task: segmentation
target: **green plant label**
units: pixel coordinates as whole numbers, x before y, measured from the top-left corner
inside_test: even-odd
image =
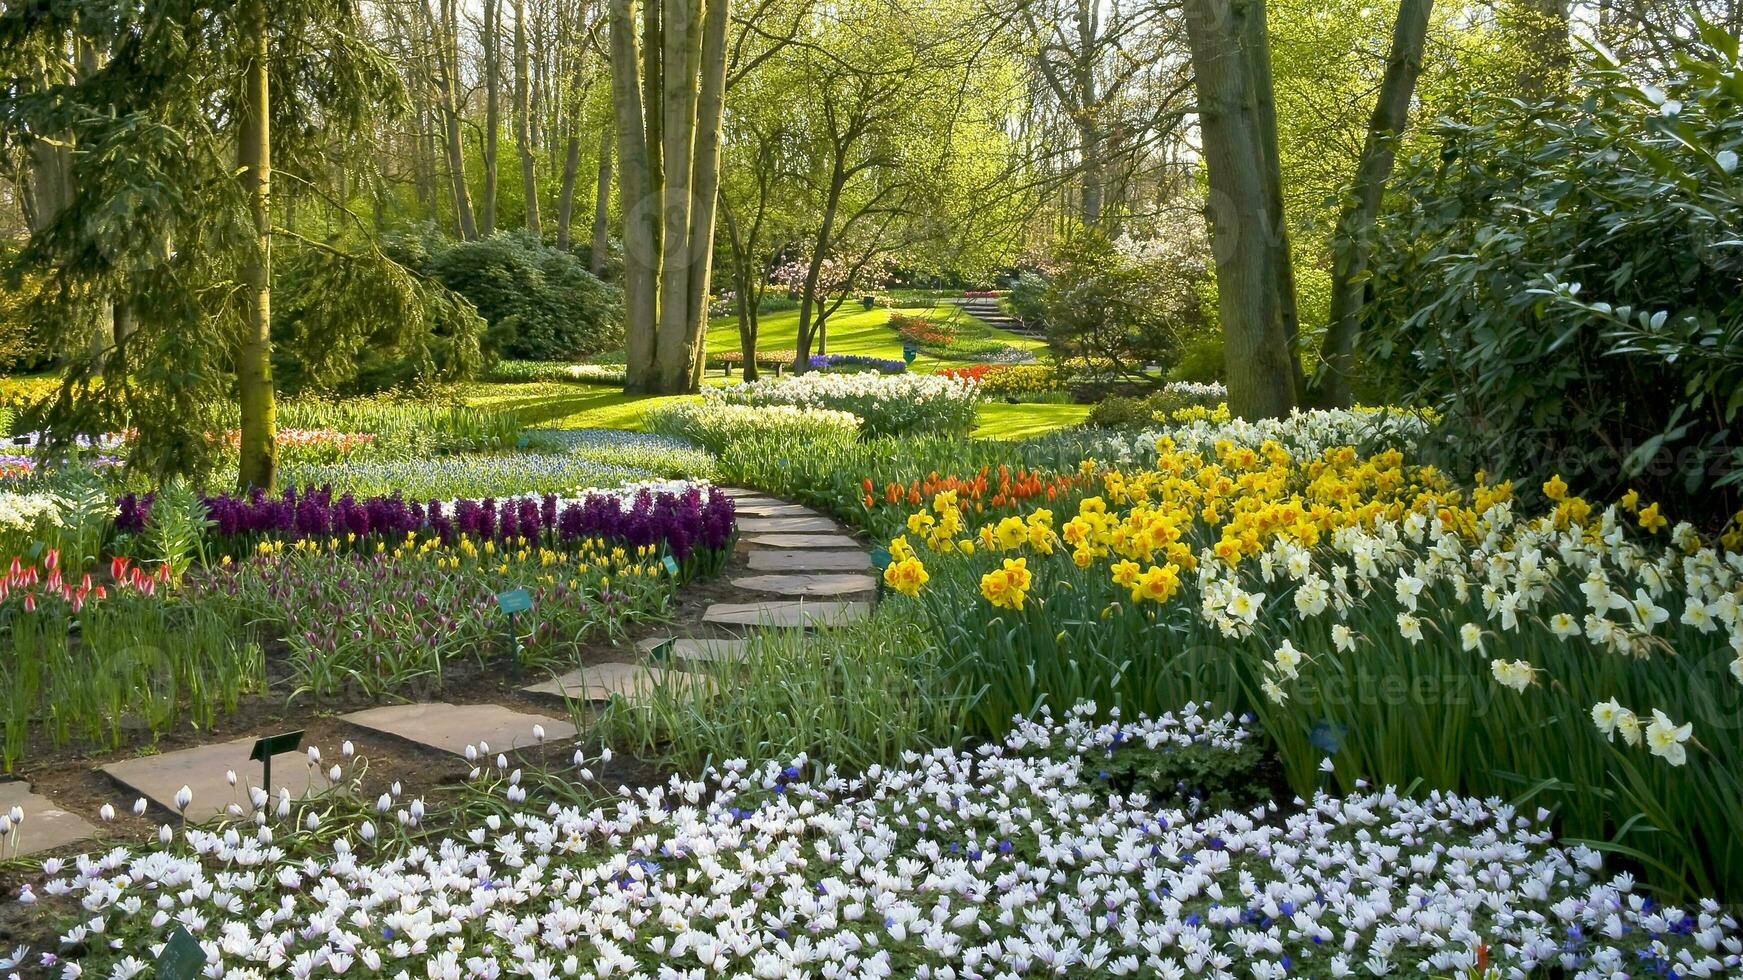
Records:
[[[649,658],[657,662],[664,662],[670,659],[672,651],[676,642],[674,638],[666,638],[649,650]]]
[[[517,613],[529,611],[532,607],[532,599],[525,588],[506,591],[498,594],[496,598],[500,609],[503,613],[512,615]]]
[[[265,762],[273,756],[297,750],[300,746],[305,734],[304,730],[299,730],[262,738],[256,741],[249,757],[251,761]]]
[[[183,927],[178,926],[170,935],[155,964],[157,976],[163,980],[189,980],[200,975],[206,961],[206,956],[201,946]]]
[[[916,345],[906,342],[903,346],[903,357],[906,362],[911,365],[916,359],[918,355],[918,349]]]
[[[875,569],[881,571],[887,568],[891,564],[892,556],[888,548],[880,546],[872,549],[870,555],[871,561]]]
[[[662,565],[668,575],[677,575],[679,571],[679,567],[678,563],[672,555],[663,556]]]

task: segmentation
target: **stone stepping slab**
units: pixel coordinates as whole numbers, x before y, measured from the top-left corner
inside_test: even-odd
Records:
[[[546,682],[522,688],[523,693],[603,703],[617,695],[632,700],[646,696],[663,686],[691,687],[700,690],[709,686],[708,678],[676,671],[641,665],[611,662],[574,670]]]
[[[16,806],[24,811],[24,823],[13,827],[9,835],[0,839],[0,860],[45,852],[88,839],[96,833],[96,828],[82,817],[60,808],[49,799],[32,792],[30,784],[22,781],[0,782],[0,814],[9,813]]]
[[[378,707],[342,716],[340,720],[356,727],[393,736],[435,750],[463,757],[467,746],[486,741],[492,752],[529,748],[536,744],[533,726],[541,726],[548,740],[565,740],[577,734],[576,728],[567,721],[536,714],[520,712],[495,704],[456,705],[437,702]]]
[[[651,637],[638,642],[637,647],[657,662],[669,661],[674,663],[693,664],[717,662],[743,662],[747,657],[748,640],[738,639],[676,637]],[[660,651],[661,646],[669,643],[671,645]]]
[[[766,602],[735,604],[713,604],[704,612],[703,622],[712,624],[780,628],[803,628],[831,625],[840,625],[865,618],[869,611],[869,602],[799,601],[771,601]]]
[[[719,490],[728,497],[737,498],[752,498],[765,496],[761,492],[751,489],[735,487],[718,487]]]
[[[813,509],[800,504],[770,499],[766,500],[747,500],[736,502],[735,512],[741,519],[746,517],[761,518],[786,517],[823,517],[820,513]]]
[[[833,520],[819,516],[791,516],[787,517],[752,517],[737,519],[737,526],[740,533],[751,534],[840,533],[841,529]]]
[[[250,737],[117,762],[104,767],[100,770],[136,794],[169,811],[176,812],[175,795],[185,785],[192,791],[192,802],[185,814],[190,821],[199,822],[225,814],[230,803],[239,805],[244,815],[254,812],[248,789],[262,785],[262,765],[249,757],[258,738]],[[305,747],[302,751],[274,756],[271,791],[275,798],[283,788],[299,798],[328,787],[327,771],[334,763],[343,764],[336,749],[328,756],[323,748],[323,764],[318,767],[310,765]],[[238,785],[230,786],[225,773],[234,771]]]
[[[770,574],[733,578],[730,583],[737,588],[786,596],[807,597],[839,596],[875,591],[878,581],[870,575],[858,574],[822,574],[801,573],[797,574]]]
[[[751,570],[777,572],[854,571],[868,571],[873,567],[869,555],[861,551],[789,550],[759,550],[748,552],[748,565]]]
[[[768,533],[740,539],[749,545],[776,549],[842,549],[859,548],[859,543],[850,537],[839,534],[815,533]]]

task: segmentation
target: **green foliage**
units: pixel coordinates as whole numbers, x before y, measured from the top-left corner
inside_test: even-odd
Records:
[[[1472,123],[1443,122],[1434,130],[1441,146],[1404,163],[1394,206],[1382,223],[1364,345],[1370,373],[1391,391],[1445,412],[1450,446],[1462,463],[1535,482],[1557,471],[1594,497],[1636,485],[1653,496],[1682,498],[1687,508],[1714,518],[1732,507],[1736,496],[1707,491],[1743,481],[1743,441],[1735,435],[1743,397],[1743,303],[1735,286],[1743,263],[1736,230],[1743,221],[1743,189],[1736,161],[1743,147],[1742,78],[1735,41],[1715,34],[1699,59],[1685,58],[1663,90],[1642,86],[1601,60],[1585,67],[1581,100],[1530,112],[1505,98],[1480,100]]]
[[[1063,358],[1091,358],[1107,362],[1118,377],[1141,377],[1147,364],[1172,365],[1179,357],[1183,337],[1201,331],[1208,321],[1201,289],[1209,274],[1202,237],[1183,233],[1175,238],[1137,245],[1113,242],[1097,232],[1086,232],[1061,247],[1041,303],[1050,341]]]
[[[481,342],[487,325],[467,300],[372,249],[354,256],[307,248],[278,266],[272,330],[275,378],[281,390],[293,393],[309,391],[368,392],[470,378],[485,365]]]
[[[1116,793],[1144,795],[1156,800],[1183,799],[1213,810],[1237,809],[1246,810],[1271,801],[1270,787],[1258,777],[1265,750],[1253,741],[1245,741],[1235,748],[1201,742],[1182,747],[1170,746],[1151,748],[1138,743],[1109,754],[1095,763],[1097,777]]]
[[[489,324],[488,344],[493,352],[509,357],[538,360],[577,359],[617,348],[623,343],[620,291],[593,277],[578,257],[543,245],[520,233],[501,233],[485,241],[456,243],[432,250],[424,271],[470,301]]]
[[[943,672],[944,654],[934,633],[912,616],[892,606],[880,606],[866,621],[820,631],[761,631],[748,644],[745,661],[690,665],[712,680],[713,696],[699,698],[685,685],[665,685],[632,702],[615,701],[601,720],[608,740],[642,754],[652,754],[686,772],[738,757],[755,765],[769,761],[784,763],[804,754],[851,772],[899,761],[902,753],[955,744],[959,740],[961,711],[969,699],[967,690]]]

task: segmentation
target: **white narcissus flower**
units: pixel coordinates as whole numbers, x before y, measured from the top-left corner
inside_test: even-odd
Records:
[[[1595,704],[1590,712],[1594,725],[1600,733],[1613,740],[1618,728],[1621,718],[1629,713],[1614,697],[1607,701]]]
[[[1671,766],[1680,766],[1686,763],[1687,755],[1684,743],[1692,737],[1692,722],[1678,726],[1659,709],[1653,709],[1652,718],[1645,731],[1645,743],[1652,754],[1667,761]]]
[[[1522,694],[1534,682],[1535,671],[1528,661],[1521,660],[1509,661],[1495,658],[1490,665],[1493,678],[1500,684]]]

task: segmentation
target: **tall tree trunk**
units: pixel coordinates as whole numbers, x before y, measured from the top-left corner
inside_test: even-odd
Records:
[[[747,239],[745,232],[740,226],[732,209],[723,205],[719,211],[726,226],[733,262],[733,280],[736,316],[738,321],[741,357],[741,379],[747,382],[757,380],[758,297],[754,293],[751,272],[755,242]]]
[[[711,280],[721,158],[721,144],[727,64],[726,46],[729,21],[729,0],[709,0],[702,24],[698,92],[695,108],[695,134],[690,184],[693,203],[688,234],[691,257],[687,303],[688,313],[683,364],[678,365],[685,390],[699,390],[704,370],[709,289]]]
[[[444,143],[458,236],[461,240],[472,241],[479,237],[467,181],[458,92],[459,74],[457,0],[441,0],[440,29],[437,28],[437,18],[425,11],[438,47],[440,109],[443,119]]]
[[[1276,272],[1268,212],[1274,189],[1269,187],[1263,128],[1252,87],[1256,75],[1242,41],[1263,34],[1254,30],[1247,19],[1264,16],[1263,0],[1185,0],[1184,8],[1191,58],[1195,73],[1205,164],[1210,187],[1209,209],[1231,412],[1245,419],[1283,416],[1296,404],[1290,351],[1272,275]]]
[[[1570,0],[1508,0],[1502,11],[1504,27],[1518,38],[1525,55],[1517,70],[1517,81],[1521,97],[1530,100],[1548,98],[1566,92],[1571,82],[1573,55],[1571,28]]]
[[[664,3],[657,17],[644,9],[642,20],[644,47],[634,37],[635,0],[612,0],[613,97],[620,153],[620,198],[624,219],[627,354],[626,391],[691,392],[699,385],[707,289],[719,163],[718,134],[725,83],[728,0],[712,0],[704,17],[704,0],[649,0]]]
[[[275,407],[270,360],[270,277],[271,273],[269,39],[265,0],[241,0],[240,21],[245,53],[242,82],[238,163],[249,206],[255,239],[243,267],[245,311],[242,335],[238,343],[236,368],[240,407],[240,460],[238,480],[241,489],[256,487],[272,492],[276,483]]]
[[[567,139],[564,167],[558,194],[555,239],[556,249],[567,251],[571,244],[571,229],[575,191],[580,161],[580,133],[573,127]]]
[[[602,131],[598,152],[598,165],[595,204],[591,233],[590,270],[595,276],[604,276],[610,248],[609,227],[609,214],[612,168],[612,142],[609,131]]]
[[[525,227],[536,239],[542,236],[534,150],[532,140],[532,108],[530,102],[531,80],[528,76],[528,58],[524,0],[516,0],[515,7],[516,24],[514,33],[516,138],[519,156],[525,205]]]
[[[500,87],[501,79],[500,34],[501,0],[484,0],[483,54],[486,103],[485,131],[482,152],[484,175],[483,199],[480,222],[480,233],[487,238],[494,234],[496,227],[498,173],[498,148],[500,137]]]
[[[663,33],[662,152],[665,182],[661,197],[664,222],[660,267],[659,312],[655,356],[657,385],[660,391],[683,390],[688,373],[687,330],[690,319],[690,275],[697,258],[691,250],[690,217],[693,206],[690,162],[695,148],[698,91],[695,79],[700,65],[702,0],[663,0]]]
[[[1305,378],[1300,367],[1299,344],[1299,319],[1293,257],[1282,191],[1282,176],[1269,39],[1263,0],[1253,6],[1254,14],[1245,19],[1246,34],[1241,41],[1251,74],[1250,90],[1259,131],[1259,143],[1264,169],[1262,176],[1267,192],[1266,219],[1269,230],[1267,241],[1272,269],[1271,286],[1276,293],[1275,301],[1288,345],[1291,383],[1298,399],[1305,386]]]
[[[1330,321],[1323,344],[1320,370],[1308,401],[1322,407],[1348,407],[1353,401],[1354,350],[1359,331],[1371,253],[1371,241],[1385,188],[1394,164],[1398,142],[1406,128],[1414,90],[1421,69],[1433,0],[1401,0],[1384,74],[1349,197],[1340,212],[1333,238],[1333,259]]]
[[[623,218],[626,355],[626,393],[651,391],[655,380],[651,376],[657,308],[658,202],[652,199],[652,172],[647,116],[643,100],[643,69],[636,0],[609,0],[612,90],[618,150],[620,203]]]

